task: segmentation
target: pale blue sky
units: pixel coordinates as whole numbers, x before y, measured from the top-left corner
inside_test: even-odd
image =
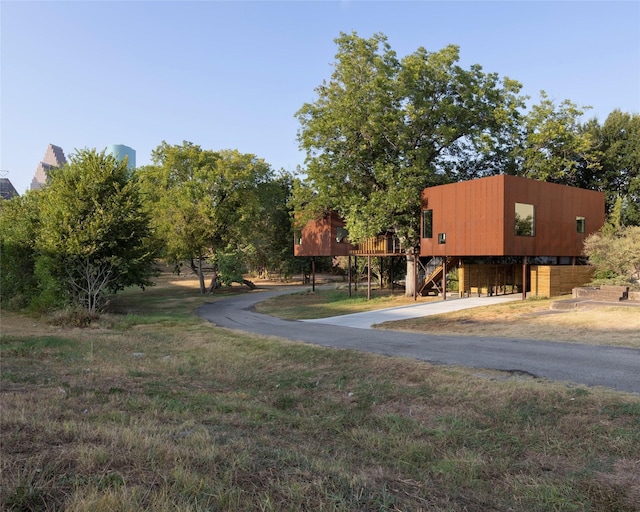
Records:
[[[150,163],[150,152],[164,140],[173,145],[187,140],[208,149],[236,149],[265,159],[273,168],[293,171],[305,161],[295,138],[299,126],[294,114],[304,103],[315,100],[314,88],[330,77],[336,51],[334,40],[342,32],[356,31],[363,38],[381,31],[400,58],[422,46],[433,52],[449,44],[460,45],[462,67],[478,63],[486,70],[521,81],[524,93],[537,100],[542,88],[557,102],[568,99],[579,105],[592,105],[584,120],[596,116],[602,123],[615,108],[632,113],[640,112],[640,2],[636,1],[515,1],[493,2],[381,1],[197,2],[107,1],[42,2],[0,1],[1,43],[0,166],[21,194],[27,189],[49,142],[61,146],[67,155],[77,148],[103,148],[112,144],[125,144],[136,149],[138,166]]]

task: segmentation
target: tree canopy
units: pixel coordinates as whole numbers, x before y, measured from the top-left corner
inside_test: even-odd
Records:
[[[331,208],[344,218],[352,241],[361,241],[393,227],[408,246],[415,246],[419,239],[420,192],[424,187],[447,182],[458,177],[490,171],[489,159],[472,158],[477,168],[469,168],[470,155],[478,155],[477,148],[500,153],[511,136],[506,128],[518,122],[518,108],[524,100],[518,96],[521,85],[514,81],[485,71],[477,64],[465,70],[458,65],[459,49],[455,45],[431,53],[422,48],[399,60],[381,33],[365,40],[356,34],[342,34],[336,40],[338,51],[331,79],[316,88],[317,100],[302,106],[296,115],[301,125],[298,135],[300,145],[306,152],[306,186],[311,192],[298,195],[298,208],[317,212]]]
[[[583,165],[581,171],[580,186],[603,191],[606,195],[608,212],[612,212],[617,200],[621,200],[620,222],[625,225],[640,225],[640,114],[634,114],[624,113],[619,110],[614,110],[606,119],[602,126],[595,118],[582,126],[581,130],[589,136],[593,142],[591,153],[592,157],[599,165],[594,168],[589,168]]]
[[[42,189],[0,204],[0,260],[2,264],[2,301],[11,302],[17,307],[28,305],[38,310],[69,304],[82,307],[92,317],[106,304],[106,296],[133,285],[144,286],[152,284],[151,279],[155,272],[155,260],[157,252],[149,226],[149,219],[143,207],[137,182],[132,178],[126,164],[109,155],[92,150],[81,150],[71,157],[69,163],[62,168],[50,171],[48,184]]]
[[[594,151],[596,143],[592,134],[581,129],[580,119],[587,107],[580,108],[569,100],[564,100],[559,105],[549,98],[545,92],[541,90],[539,103],[532,105],[530,111],[522,117],[521,140],[514,146],[513,151],[516,162],[515,174],[528,178],[570,185],[580,185],[579,173],[592,173],[600,169],[599,159]]]
[[[241,249],[257,252],[262,243],[253,243],[261,238],[259,227],[269,215],[265,211],[273,182],[273,171],[266,162],[252,154],[243,154],[235,150],[209,151],[185,140],[182,145],[170,145],[164,142],[152,153],[153,165],[138,169],[138,176],[148,201],[155,228],[165,247],[164,258],[176,264],[185,260],[199,277],[201,293],[206,291],[203,267],[207,261],[211,264],[217,251],[225,254],[224,262],[235,261],[240,262],[241,258],[228,258]],[[215,272],[211,281],[214,287],[219,276]]]

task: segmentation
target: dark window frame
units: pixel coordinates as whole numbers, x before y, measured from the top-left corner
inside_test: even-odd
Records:
[[[422,211],[422,217],[421,221],[422,233],[422,238],[433,238],[433,209],[426,209]]]

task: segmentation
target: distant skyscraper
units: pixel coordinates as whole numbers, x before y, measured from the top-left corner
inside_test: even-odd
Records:
[[[48,177],[48,172],[52,169],[58,168],[64,166],[67,162],[62,148],[52,144],[49,144],[45,153],[43,160],[39,163],[34,177],[31,183],[30,190],[39,190],[46,184]]]
[[[123,145],[111,145],[106,148],[106,153],[115,157],[119,161],[123,161],[126,156],[128,159],[127,165],[130,170],[134,170],[136,166],[136,154],[135,150],[127,146]]]
[[[10,199],[19,195],[9,179],[2,177],[0,179],[0,199]]]

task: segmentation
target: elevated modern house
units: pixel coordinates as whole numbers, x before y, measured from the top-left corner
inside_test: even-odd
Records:
[[[591,279],[592,269],[584,259],[583,244],[586,237],[603,226],[605,218],[605,193],[512,176],[499,175],[468,181],[427,188],[422,192],[422,212],[420,252],[421,260],[438,258],[442,265],[450,268],[454,265],[458,266],[460,292],[466,294],[526,291],[535,296],[554,296],[571,292],[572,288],[586,283]],[[422,283],[422,293],[437,289],[438,282],[446,273],[438,264]]]
[[[459,287],[461,295],[527,292],[536,296],[554,296],[570,292],[572,288],[587,283],[593,273],[583,254],[583,240],[604,225],[605,205],[604,193],[506,175],[499,175],[474,180],[427,188],[422,192],[421,236],[416,289],[422,295],[444,291],[444,277],[454,266],[458,269]],[[327,214],[310,222],[295,236],[294,256],[404,256],[405,252],[392,232],[383,234],[357,246],[349,243],[343,221],[334,213]]]
[[[343,219],[334,212],[326,212],[315,219],[308,221],[302,229],[294,232],[294,256],[312,257],[312,281],[315,288],[315,256],[348,256],[350,261],[349,266],[349,290],[351,290],[351,257],[357,258],[363,256],[369,259],[367,267],[370,275],[371,270],[370,257],[404,257],[405,252],[398,238],[392,230],[371,238],[360,244],[354,244],[350,243]],[[368,283],[368,293],[371,293],[371,277],[369,274]]]

